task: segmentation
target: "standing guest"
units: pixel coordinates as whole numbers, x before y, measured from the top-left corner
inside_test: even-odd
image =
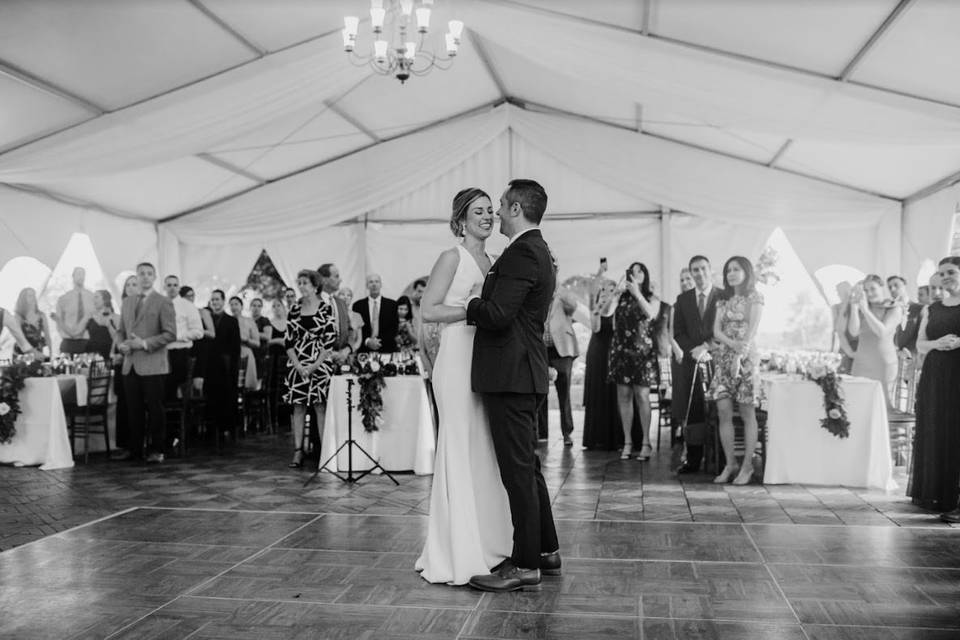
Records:
[[[213,337],[209,345],[206,374],[204,378],[204,388],[207,399],[207,405],[212,411],[212,417],[218,434],[234,434],[237,424],[237,391],[239,376],[239,363],[241,347],[241,335],[238,319],[225,312],[225,295],[222,290],[216,289],[211,292],[209,310],[213,326]]]
[[[888,408],[892,406],[893,389],[896,379],[898,362],[894,340],[894,335],[902,317],[901,308],[890,304],[885,298],[885,289],[883,280],[877,275],[871,274],[866,277],[861,287],[854,288],[851,299],[852,305],[848,326],[850,333],[859,338],[851,372],[855,376],[870,378],[881,382]]]
[[[349,338],[348,342],[353,352],[357,352],[362,342],[362,329],[364,325],[364,321],[360,314],[352,310],[353,296],[353,290],[349,287],[343,287],[337,292],[336,297],[342,300],[348,310],[349,322]]]
[[[193,382],[197,390],[202,390],[202,383],[206,373],[210,346],[215,336],[215,330],[211,313],[209,306],[198,309],[201,321],[202,331],[201,337],[193,341],[193,345],[190,351],[190,356],[194,359]],[[178,295],[196,308],[196,295],[194,289],[188,286],[182,286]]]
[[[333,263],[325,263],[319,267],[317,271],[321,279],[321,289],[319,296],[323,304],[329,306],[333,319],[336,336],[332,356],[336,366],[344,364],[353,349],[351,342],[351,321],[349,307],[347,303],[336,295],[340,289],[341,283],[339,269]]]
[[[179,390],[183,394],[183,387],[188,381],[190,355],[194,342],[203,338],[203,326],[199,310],[193,303],[181,296],[181,289],[179,278],[175,275],[167,275],[164,280],[164,290],[174,307],[176,319],[176,340],[168,346],[168,355],[170,363],[170,374],[167,378],[165,390],[165,397],[168,402],[177,400]]]
[[[353,303],[353,311],[359,313],[363,320],[362,335],[362,341],[359,352],[377,352],[388,353],[397,351],[395,337],[398,330],[397,301],[381,296],[382,282],[381,277],[377,274],[369,274],[366,280],[366,284],[369,296]]]
[[[268,342],[268,351],[273,369],[268,390],[270,409],[270,415],[275,417],[277,424],[289,427],[289,408],[285,405],[281,405],[280,398],[284,391],[284,377],[286,372],[287,362],[285,343],[285,337],[288,311],[281,299],[277,298],[272,301],[271,305],[272,315],[270,319],[271,329],[271,336]]]
[[[50,316],[55,320],[61,337],[60,352],[64,354],[81,354],[86,352],[86,343],[88,336],[86,329],[87,321],[93,312],[93,293],[84,287],[85,271],[82,267],[78,267],[73,270],[73,288],[61,296],[56,303],[56,311]]]
[[[88,338],[87,353],[95,353],[101,356],[105,363],[109,363],[113,352],[118,328],[120,323],[120,317],[113,311],[112,296],[108,290],[97,290],[94,294],[94,313],[88,321],[87,328]]]
[[[116,459],[122,459],[129,458],[131,454],[128,449],[130,441],[129,416],[129,409],[127,405],[123,373],[123,355],[117,350],[118,346],[115,342],[112,355],[114,367],[114,392],[117,400],[115,410],[115,443],[118,450]],[[137,296],[139,292],[139,283],[136,275],[130,275],[124,282],[121,297],[121,310],[127,298],[133,296]]]
[[[295,448],[294,457],[288,467],[297,468],[302,467],[303,453],[303,436],[307,408],[312,407],[315,414],[315,427],[310,433],[316,455],[319,459],[325,420],[326,401],[330,380],[334,372],[333,349],[336,343],[336,328],[331,304],[325,303],[319,296],[322,277],[315,271],[303,270],[298,273],[297,283],[301,296],[301,303],[294,306],[288,316],[285,344],[288,357],[287,391],[284,402],[293,406],[292,426]]]
[[[583,446],[588,449],[605,450],[618,450],[624,446],[624,433],[617,408],[617,386],[609,381],[608,370],[610,345],[613,335],[613,315],[617,300],[615,293],[616,283],[604,278],[591,302],[591,325],[592,333],[585,358],[584,389],[583,401],[584,411]],[[631,441],[643,440],[639,416],[635,409],[631,427]]]
[[[681,269],[679,276],[680,286],[681,293],[694,289],[696,286],[693,276],[689,267],[685,267]]]
[[[703,390],[705,381],[701,379],[698,370],[699,364],[706,356],[713,340],[713,329],[717,303],[721,292],[712,285],[712,270],[709,260],[700,254],[690,259],[689,268],[696,287],[679,295],[674,306],[674,339],[682,351],[681,366],[673,379],[673,392],[672,403],[673,421],[684,426],[683,434],[686,447],[686,461],[678,470],[679,474],[698,473],[703,459],[706,436],[706,420]]]
[[[853,358],[858,345],[858,337],[849,332],[849,319],[851,308],[850,300],[852,287],[849,282],[841,281],[836,286],[836,291],[839,297],[839,302],[832,306],[833,328],[837,348],[841,354],[841,361],[838,369],[839,373],[849,373],[853,364]]]
[[[935,302],[944,300],[944,290],[939,273],[938,272],[931,275],[928,281],[929,300],[929,304]]]
[[[749,484],[753,474],[752,457],[757,445],[758,429],[755,410],[760,398],[759,355],[754,341],[762,312],[763,297],[756,289],[756,279],[753,267],[749,260],[740,256],[734,256],[727,261],[723,268],[724,288],[716,310],[713,336],[719,343],[715,353],[714,375],[710,388],[710,397],[716,402],[719,421],[719,434],[726,460],[725,468],[713,481],[719,484],[729,482],[737,471],[734,440],[733,403],[737,402],[744,427],[744,459],[739,472],[733,482],[738,485]]]
[[[929,285],[923,285],[918,287],[918,302],[921,306],[925,306],[929,305],[932,301],[930,297],[930,289]]]
[[[35,353],[35,349],[29,342],[24,335],[20,327],[16,316],[0,307],[0,333],[5,328],[9,331],[14,338],[16,343],[21,348],[19,353],[24,354]]]
[[[413,324],[414,334],[417,338],[418,344],[421,333],[422,322],[421,307],[421,303],[427,284],[426,280],[421,278],[414,281],[411,290],[410,298],[412,305],[411,309],[413,318]]]
[[[906,281],[902,276],[894,275],[887,278],[887,286],[890,292],[893,303],[901,308],[902,319],[896,330],[894,338],[897,348],[906,351],[905,355],[914,356],[917,350],[916,345],[918,335],[920,315],[924,305],[910,301]]]
[[[398,351],[416,349],[418,345],[417,336],[414,324],[414,320],[412,308],[412,303],[407,296],[401,296],[397,301],[397,313],[398,327],[394,341]]]
[[[256,389],[258,385],[258,373],[255,356],[255,350],[260,348],[260,336],[256,325],[252,319],[243,315],[243,300],[237,296],[232,296],[229,301],[231,315],[237,320],[240,333],[241,344],[239,354],[241,365],[245,358],[246,366],[243,373],[245,379],[241,381],[245,389]]]
[[[555,295],[549,312],[544,334],[548,355],[548,365],[557,372],[554,384],[558,399],[561,422],[561,429],[564,446],[572,446],[573,418],[570,394],[571,388],[573,363],[579,354],[579,346],[573,326],[573,315],[577,307],[576,299],[570,292],[558,291]],[[539,411],[538,424],[540,431],[538,435],[542,438],[547,437],[548,403],[545,396]]]
[[[939,263],[938,274],[945,296],[943,300],[934,302],[923,311],[917,344],[919,353],[925,354],[917,390],[916,411],[916,433],[909,493],[914,503],[928,509],[943,511],[942,519],[951,523],[960,523],[960,509],[958,505],[958,483],[960,479],[960,370],[960,256],[943,258]]]
[[[145,413],[149,415],[147,462],[162,462],[164,458],[165,436],[165,421],[163,412],[164,380],[170,369],[165,346],[176,339],[176,321],[172,302],[153,289],[156,273],[154,266],[149,263],[142,263],[137,266],[138,293],[127,298],[123,304],[120,325],[117,332],[118,350],[124,355],[123,370],[130,434],[130,448],[133,459],[139,459],[144,439]]]
[[[651,412],[649,389],[658,384],[659,378],[655,323],[661,311],[661,301],[652,294],[648,269],[643,263],[634,262],[627,269],[624,282],[614,293],[618,297],[614,313],[614,330],[609,355],[609,381],[617,385],[618,408],[624,433],[624,445],[620,458],[629,459],[633,453],[632,433],[630,429],[635,408],[639,410],[642,429],[642,447],[637,459],[648,460],[652,453],[649,435]]]
[[[298,301],[298,296],[296,290],[290,287],[284,288],[284,303],[287,309],[291,309]]]
[[[269,350],[269,344],[272,337],[273,331],[270,320],[262,314],[264,304],[262,299],[258,297],[252,299],[250,303],[251,319],[257,328],[260,340],[260,346],[254,352],[259,377],[262,378],[265,374],[265,359]]]
[[[15,317],[26,340],[33,348],[36,354],[43,354],[45,350],[52,356],[52,343],[50,338],[49,325],[46,319],[39,310],[36,293],[33,288],[28,287],[21,290],[14,308]],[[14,354],[20,354],[22,351],[19,344],[14,344]]]

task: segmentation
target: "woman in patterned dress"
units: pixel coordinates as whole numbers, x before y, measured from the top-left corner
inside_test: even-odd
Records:
[[[734,447],[733,402],[738,403],[745,434],[745,456],[739,473],[732,483],[739,485],[749,484],[753,473],[752,454],[757,445],[758,431],[755,408],[759,401],[760,386],[759,375],[759,359],[754,339],[762,313],[763,297],[756,289],[756,280],[753,267],[749,260],[741,256],[733,256],[724,265],[724,289],[718,302],[713,334],[719,345],[713,355],[715,367],[708,396],[716,402],[719,421],[719,433],[727,464],[713,482],[719,484],[729,482],[737,471]]]
[[[661,311],[661,301],[655,297],[651,291],[649,273],[645,265],[639,262],[633,262],[628,269],[624,280],[616,291],[617,299],[614,314],[614,329],[609,354],[608,380],[617,385],[617,399],[624,435],[624,445],[620,458],[629,459],[633,452],[632,426],[635,402],[638,409],[642,428],[642,447],[637,459],[648,460],[652,453],[649,434],[651,418],[650,388],[657,385],[659,380],[658,357],[655,338],[656,332],[656,321]]]
[[[285,345],[288,358],[285,403],[293,406],[292,427],[296,453],[288,467],[297,468],[302,467],[303,449],[303,436],[307,407],[312,406],[315,412],[315,428],[311,430],[311,436],[318,456],[324,425],[325,408],[330,379],[334,372],[332,349],[336,340],[336,328],[333,314],[329,305],[322,302],[318,295],[321,283],[320,273],[310,270],[301,270],[297,276],[297,286],[302,297],[299,303],[294,304],[288,315],[285,336]]]

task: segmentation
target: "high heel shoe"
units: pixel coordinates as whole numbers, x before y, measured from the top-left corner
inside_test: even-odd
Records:
[[[745,465],[741,467],[741,468],[739,473],[733,481],[733,485],[746,485],[751,483],[753,474],[753,470],[752,466]]]
[[[625,460],[630,459],[632,455],[632,443],[627,443],[629,444],[625,444],[621,452],[620,459]]]
[[[293,460],[288,464],[288,468],[302,468],[303,462],[303,451],[300,449],[296,449],[294,455]]]
[[[637,455],[637,459],[641,461],[646,461],[650,459],[652,455],[652,446],[649,444],[642,445],[640,453]]]
[[[737,467],[732,465],[726,465],[720,475],[716,476],[712,483],[719,484],[724,484],[730,481],[731,479],[737,471]]]

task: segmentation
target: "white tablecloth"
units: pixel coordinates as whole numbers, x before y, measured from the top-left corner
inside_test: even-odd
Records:
[[[386,385],[383,391],[383,424],[376,432],[368,433],[364,430],[361,413],[356,407],[359,401],[360,388],[358,383],[353,384],[353,439],[388,471],[400,471],[413,470],[417,475],[433,474],[436,443],[431,408],[423,380],[420,376],[397,376],[385,378]],[[327,460],[347,439],[347,380],[355,376],[336,376],[332,379],[328,397],[326,422],[322,445],[322,462]],[[354,448],[353,455],[353,469],[362,471],[373,467],[368,458]],[[348,463],[347,452],[345,448],[337,457],[335,469],[346,472]]]
[[[20,396],[21,413],[16,422],[16,434],[10,443],[0,445],[0,462],[24,466],[39,465],[44,470],[74,467],[63,404],[63,396],[76,401],[79,406],[85,406],[87,397],[87,377],[76,375],[43,378],[27,378]]]
[[[892,478],[893,467],[890,449],[887,411],[880,382],[868,379],[845,376],[840,383],[850,424],[850,436],[845,439],[838,438],[819,425],[824,414],[822,390],[815,383],[792,376],[774,375],[763,377],[767,401],[767,453],[763,484],[791,483],[876,488],[886,490],[897,489],[897,484]]]

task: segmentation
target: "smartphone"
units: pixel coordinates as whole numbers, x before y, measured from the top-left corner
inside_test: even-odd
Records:
[[[625,275],[626,281],[633,281],[632,271],[629,268],[625,270]]]

